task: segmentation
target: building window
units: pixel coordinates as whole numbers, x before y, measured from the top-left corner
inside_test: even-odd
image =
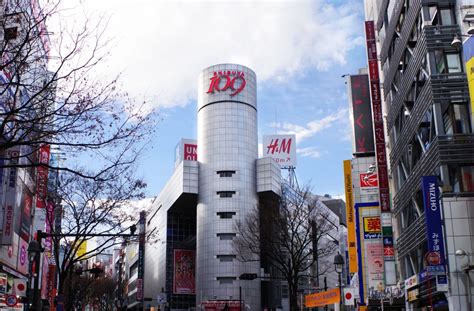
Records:
[[[231,219],[235,214],[236,216],[236,212],[217,212],[217,215],[222,219]]]
[[[474,166],[448,166],[450,178],[450,182],[453,192],[474,192]]]
[[[233,177],[231,176],[237,172],[234,170],[223,170],[221,171],[217,171],[216,173],[221,177]]]
[[[462,72],[461,59],[459,53],[446,53],[442,50],[435,50],[435,59],[436,63],[437,73],[441,74],[454,73],[458,73]]]
[[[217,260],[218,258],[220,262],[232,262],[236,257],[236,255],[217,255]]]
[[[236,277],[217,277],[217,282],[218,280],[220,284],[232,284],[235,279],[236,281]]]
[[[233,240],[233,239],[236,235],[236,233],[217,233],[217,237],[221,240]],[[232,218],[232,214],[231,217],[229,218]]]
[[[12,27],[10,28],[5,28],[4,36],[4,40],[11,40],[16,39],[18,35],[18,31],[17,27]]]
[[[233,191],[216,191],[217,195],[221,198],[230,198],[237,192]]]
[[[443,122],[444,126],[445,134],[450,135],[454,134],[471,133],[471,128],[469,116],[469,111],[468,106],[465,102],[461,104],[452,104],[448,106],[445,110],[443,114]]]

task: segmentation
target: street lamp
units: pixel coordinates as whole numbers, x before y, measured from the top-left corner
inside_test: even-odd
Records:
[[[462,249],[457,249],[454,256],[461,257],[467,256],[467,263],[463,264],[461,267],[461,269],[465,274],[467,281],[467,289],[466,289],[468,297],[468,306],[469,310],[472,310],[472,301],[471,286],[471,282],[469,272],[474,269],[474,265],[471,263],[469,253]]]
[[[31,268],[34,262],[36,275],[34,281],[33,298],[31,302],[32,304],[32,310],[38,311],[40,309],[38,303],[39,297],[38,292],[39,280],[40,258],[40,254],[44,250],[39,242],[35,240],[29,242],[27,251],[28,253],[28,257],[30,264]],[[30,273],[30,285],[31,283],[31,278],[33,273]]]
[[[341,276],[343,269],[344,264],[344,260],[343,256],[339,253],[334,257],[334,262],[335,270],[338,275],[338,279],[340,295],[340,301],[339,305],[340,307],[340,311],[342,308],[342,287]]]

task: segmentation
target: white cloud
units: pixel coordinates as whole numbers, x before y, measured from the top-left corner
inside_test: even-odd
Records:
[[[319,151],[318,151],[316,147],[308,147],[304,148],[297,148],[297,153],[299,156],[306,157],[314,158],[316,159],[321,157],[322,153]]]
[[[332,127],[335,123],[347,120],[347,109],[340,109],[334,113],[327,116],[321,119],[317,119],[311,121],[305,125],[292,124],[287,122],[279,123],[272,123],[270,126],[274,128],[279,129],[278,134],[282,134],[293,133],[296,135],[296,142],[299,144],[304,140],[312,137],[318,133],[328,128]]]
[[[285,81],[309,68],[325,71],[333,64],[344,64],[351,48],[363,42],[357,28],[359,8],[354,3],[336,7],[330,0],[272,1],[167,1],[151,0],[147,1],[113,0],[75,0],[83,3],[79,12],[84,11],[86,15],[111,14],[106,36],[114,38],[115,44],[111,49],[111,55],[107,64],[110,72],[100,73],[113,75],[123,70],[124,89],[135,95],[145,96],[152,99],[154,105],[165,107],[182,106],[196,97],[197,76],[203,68],[220,62],[234,62],[246,65],[255,70],[260,82],[268,80]],[[73,7],[73,1],[63,1]]]

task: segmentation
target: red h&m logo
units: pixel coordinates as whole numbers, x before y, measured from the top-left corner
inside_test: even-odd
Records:
[[[214,76],[210,79],[211,81],[209,88],[207,92],[213,94],[215,91],[220,92],[225,91],[230,88],[232,92],[231,92],[230,96],[232,97],[238,94],[245,88],[246,82],[243,72],[234,70],[232,71],[222,71],[214,72]],[[221,81],[226,81],[222,87],[221,85]]]
[[[271,154],[280,153],[278,154],[285,153],[290,154],[292,140],[290,137],[287,141],[287,139],[282,139],[280,144],[279,139],[272,139],[270,143],[266,148],[267,148],[267,154]]]

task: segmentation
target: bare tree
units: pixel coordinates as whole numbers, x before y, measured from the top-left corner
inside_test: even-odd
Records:
[[[338,228],[330,221],[329,212],[322,209],[315,197],[311,195],[308,189],[300,190],[290,188],[286,185],[278,204],[272,208],[256,208],[243,220],[236,223],[237,236],[234,240],[233,244],[239,260],[246,261],[260,260],[263,264],[279,272],[280,276],[288,283],[290,306],[290,310],[297,310],[297,303],[299,284],[308,278],[316,278],[334,268],[325,263],[324,259],[333,254],[338,246],[326,237]],[[316,269],[311,269],[318,261],[320,266]]]
[[[96,22],[86,19],[79,26],[74,19],[71,25],[66,24],[67,18],[60,18],[67,10],[60,9],[60,0],[44,1],[39,5],[37,0],[5,1],[5,14],[0,13],[0,28],[4,35],[0,40],[0,146],[0,168],[11,167],[28,167],[46,166],[51,170],[59,170],[73,173],[82,177],[98,180],[115,177],[107,172],[116,166],[125,166],[134,162],[154,130],[155,114],[145,103],[132,100],[120,86],[117,78],[104,82],[98,78],[98,68],[110,52],[109,40],[103,37],[107,19],[100,19]],[[52,149],[59,149],[67,155],[68,161],[59,162],[54,165],[38,162],[38,152],[41,146],[48,146]],[[61,22],[54,33],[48,33],[45,23],[52,17]],[[87,168],[79,163],[93,159],[93,164],[87,162]]]
[[[116,167],[108,173],[116,176],[112,179],[107,177],[104,181],[100,181],[82,178],[72,173],[62,173],[61,178],[61,185],[58,189],[57,196],[62,201],[53,208],[59,209],[62,214],[62,224],[60,228],[56,227],[52,218],[55,213],[49,213],[48,223],[54,246],[54,256],[57,264],[58,284],[58,295],[63,294],[68,284],[67,280],[81,262],[103,253],[113,246],[127,241],[116,236],[116,234],[129,234],[130,227],[137,223],[138,213],[133,207],[133,202],[144,198],[143,190],[146,186],[140,179],[133,179],[133,167],[129,167],[125,172],[122,167]],[[79,253],[79,248],[82,243],[88,243],[86,251]],[[66,300],[66,309],[70,310],[71,302]],[[129,237],[128,241],[135,241],[136,237]],[[114,170],[121,170],[121,174],[117,174]],[[109,236],[96,237],[104,234]]]

